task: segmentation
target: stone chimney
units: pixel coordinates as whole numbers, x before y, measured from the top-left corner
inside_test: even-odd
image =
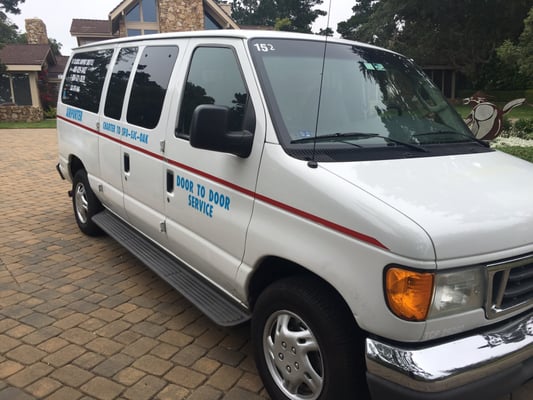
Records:
[[[199,30],[204,30],[204,11],[203,0],[159,0],[159,12],[160,32],[173,32]]]
[[[28,44],[44,44],[48,45],[49,44],[46,26],[42,20],[37,18],[32,19],[26,19],[25,24],[27,39]]]

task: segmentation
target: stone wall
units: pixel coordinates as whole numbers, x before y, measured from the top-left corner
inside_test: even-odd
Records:
[[[27,40],[28,44],[49,44],[46,26],[42,20],[37,18],[33,19],[25,19],[25,25],[27,36]]]
[[[160,32],[173,32],[199,30],[204,30],[204,15],[203,0],[159,0],[159,10]]]
[[[26,106],[0,106],[0,121],[17,122],[35,122],[43,120],[43,112],[42,108],[38,107]]]

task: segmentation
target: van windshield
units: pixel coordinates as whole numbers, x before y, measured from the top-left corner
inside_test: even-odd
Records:
[[[425,156],[490,151],[483,143],[478,143],[461,118],[442,96],[440,91],[423,72],[405,57],[384,50],[352,44],[312,41],[280,39],[255,39],[250,42],[250,50],[262,84],[279,141],[288,153],[298,158],[310,159],[310,150],[317,160],[332,161],[365,159],[398,158],[406,156]]]

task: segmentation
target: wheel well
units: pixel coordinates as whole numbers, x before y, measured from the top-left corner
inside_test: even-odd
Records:
[[[85,169],[85,168],[81,160],[75,156],[70,156],[69,163],[69,170],[71,178],[73,178],[77,171],[81,169]]]
[[[274,257],[269,257],[264,259],[254,273],[250,281],[248,294],[250,307],[253,310],[258,297],[268,286],[277,281],[283,279],[298,275],[303,276],[311,277],[320,282],[323,287],[337,300],[339,305],[346,309],[347,316],[348,314],[356,325],[356,322],[348,305],[339,292],[328,282],[319,276],[302,266],[282,258]]]

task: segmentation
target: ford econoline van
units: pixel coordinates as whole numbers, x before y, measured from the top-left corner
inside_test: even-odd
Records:
[[[72,183],[71,194],[75,219],[82,232],[93,236],[106,231],[219,325],[232,326],[251,320],[251,332],[258,369],[272,400],[338,400],[371,397],[375,399],[494,399],[533,378],[533,164],[491,149],[486,143],[476,139],[429,79],[409,59],[390,51],[359,43],[312,35],[237,30],[181,33],[119,39],[87,45],[73,51],[64,75],[58,106],[59,174]]]

